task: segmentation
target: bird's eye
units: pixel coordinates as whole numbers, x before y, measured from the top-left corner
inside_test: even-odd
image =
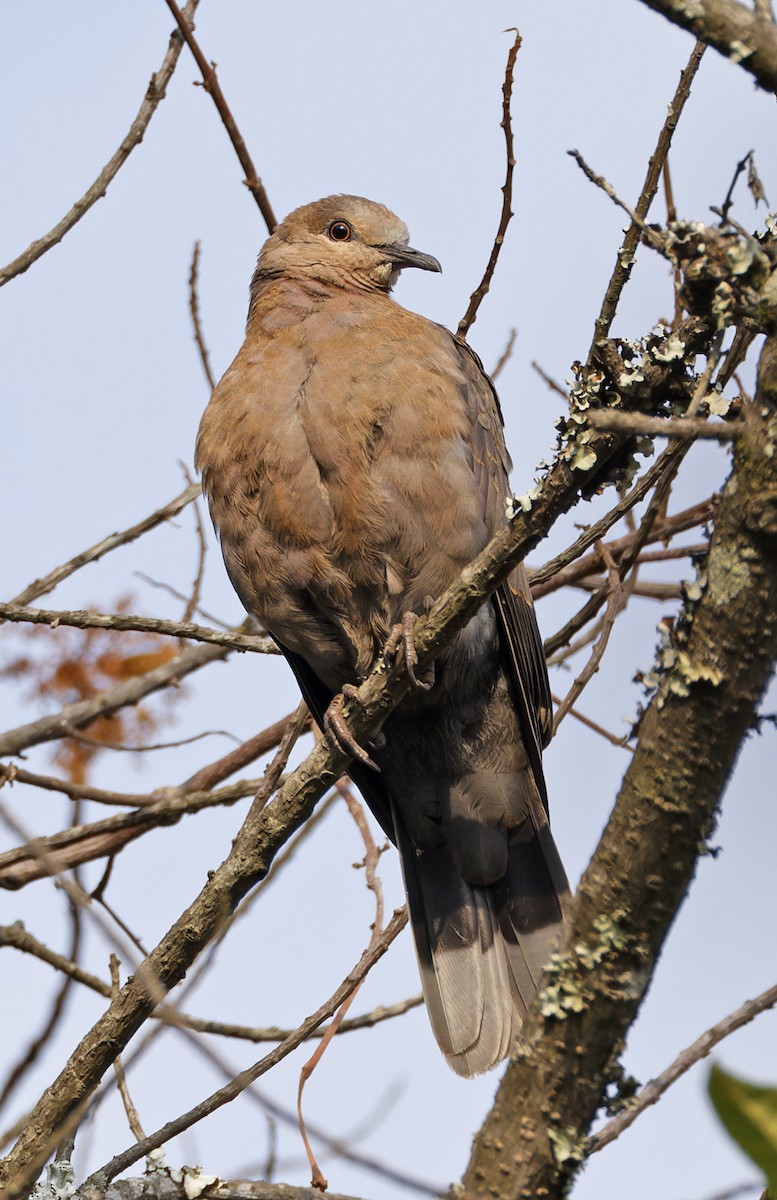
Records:
[[[338,220],[332,223],[329,227],[328,232],[330,239],[340,242],[344,242],[350,239],[352,231],[350,226],[346,221]]]

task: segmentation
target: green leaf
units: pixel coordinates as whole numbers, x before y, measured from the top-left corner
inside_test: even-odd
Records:
[[[766,1177],[769,1190],[777,1192],[777,1089],[753,1084],[729,1074],[717,1065],[712,1065],[708,1081],[708,1091],[719,1118],[728,1132],[741,1148],[760,1168]]]

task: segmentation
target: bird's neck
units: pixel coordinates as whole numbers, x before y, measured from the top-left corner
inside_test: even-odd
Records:
[[[338,282],[285,272],[273,273],[257,269],[252,280],[247,325],[248,332],[260,323],[265,329],[298,323],[331,301],[344,301],[350,294],[356,302],[367,294],[387,294],[388,289],[371,286],[354,284],[350,279],[343,279]]]

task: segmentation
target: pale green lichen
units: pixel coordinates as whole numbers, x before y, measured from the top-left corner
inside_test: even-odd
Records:
[[[741,62],[755,53],[754,48],[739,40],[735,40],[730,43],[729,56],[732,62],[737,63]]]
[[[726,257],[731,273],[735,276],[746,274],[750,269],[756,258],[758,251],[755,243],[749,239],[738,237],[726,248]]]
[[[722,544],[717,547],[717,552],[711,557],[708,566],[710,594],[717,606],[727,605],[734,600],[751,585],[752,579],[751,570],[736,548]]]
[[[663,346],[656,347],[652,352],[656,361],[663,362],[667,362],[683,358],[686,351],[686,344],[676,333],[672,333],[665,340]]]
[[[541,491],[539,484],[535,481],[535,485],[522,494],[516,494],[506,498],[505,503],[505,508],[507,519],[511,521],[521,512],[525,513],[530,511],[535,501],[539,498]]]
[[[568,1162],[582,1162],[585,1156],[586,1138],[580,1136],[574,1128],[569,1127],[564,1130],[549,1128],[548,1135],[552,1146],[553,1156],[558,1166]]]
[[[732,400],[712,391],[706,398],[707,407],[711,415],[724,416],[730,411]]]
[[[196,1200],[220,1181],[218,1176],[205,1174],[199,1166],[191,1167],[185,1166],[179,1169],[169,1170],[169,1176],[173,1181],[183,1185],[184,1190],[187,1200]]]
[[[585,998],[577,983],[572,979],[562,979],[558,983],[550,984],[542,991],[540,998],[540,1010],[543,1016],[552,1017],[558,1020],[565,1020],[569,1013],[579,1013],[585,1008]]]
[[[620,927],[625,911],[618,909],[611,915],[600,915],[592,921],[596,937],[593,942],[578,942],[571,953],[552,955],[546,974],[548,981],[539,996],[540,1010],[544,1016],[564,1021],[572,1013],[582,1012],[592,995],[578,977],[579,967],[590,972],[605,960],[608,955],[625,948],[628,940]]]
[[[621,924],[626,914],[623,909],[617,909],[610,915],[602,914],[594,919],[593,926],[598,936],[597,947],[601,952],[598,962],[604,957],[604,954],[612,950],[621,950],[625,948],[627,940],[621,928]]]
[[[594,449],[586,445],[581,445],[575,452],[571,461],[571,467],[575,470],[586,471],[593,467],[598,459]]]
[[[712,664],[698,661],[693,661],[685,651],[679,651],[678,656],[677,669],[688,683],[705,682],[709,683],[713,686],[719,686],[723,679],[723,675],[720,669]]]
[[[724,280],[716,284],[711,305],[711,311],[716,320],[717,328],[723,330],[733,323],[735,314],[735,294],[731,284]]]
[[[168,1175],[168,1169],[166,1163],[166,1155],[163,1147],[159,1147],[151,1150],[146,1157],[146,1164],[145,1173],[148,1175],[161,1174]]]
[[[70,1161],[55,1161],[47,1169],[45,1182],[41,1181],[37,1183],[31,1194],[31,1200],[70,1200],[76,1192],[74,1171]]]
[[[639,364],[635,367],[624,370],[620,375],[618,379],[618,387],[622,390],[627,390],[632,387],[637,383],[643,382],[645,378],[643,366],[645,360],[644,355]]]
[[[659,707],[663,707],[669,695],[685,698],[689,695],[694,684],[703,683],[716,687],[723,681],[723,675],[719,668],[710,663],[692,659],[685,650],[677,650],[675,656],[674,669],[670,675],[666,677],[665,689],[663,694],[658,701]]]

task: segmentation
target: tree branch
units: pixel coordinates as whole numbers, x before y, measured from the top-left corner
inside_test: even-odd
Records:
[[[380,959],[407,922],[407,910],[403,908],[395,913],[385,931],[374,942],[332,996],[298,1027],[291,1035],[255,1064],[241,1072],[227,1084],[191,1110],[170,1122],[110,1161],[86,1180],[83,1186],[83,1194],[88,1197],[93,1186],[103,1189],[110,1180],[153,1150],[231,1100],[304,1041],[315,1028],[334,1013],[365,977],[374,964]],[[15,1195],[11,1191],[9,1200]]]
[[[656,1103],[673,1084],[728,1036],[751,1021],[761,1013],[777,1005],[777,984],[749,1000],[704,1033],[677,1056],[673,1063],[655,1078],[649,1081],[627,1104],[623,1111],[614,1117],[590,1139],[586,1152],[588,1156],[602,1149],[619,1136],[649,1107]]]
[[[670,438],[697,438],[727,442],[733,440],[741,426],[736,420],[725,423],[719,422],[712,423],[703,418],[683,417],[674,418],[656,417],[641,413],[612,410],[591,412],[588,419],[592,427],[601,430],[610,430]]]
[[[244,181],[257,204],[263,217],[269,233],[273,232],[277,222],[264,186],[258,175],[242,135],[239,130],[219,84],[214,65],[207,60],[194,36],[192,29],[174,0],[165,0],[193,56],[202,75],[204,88],[211,96],[246,176]]]
[[[671,102],[654,151],[649,161],[646,177],[634,212],[641,221],[646,219],[657,191],[662,172],[668,160],[668,155],[674,133],[689,95],[692,83],[701,61],[704,47],[698,44],[692,52],[689,62],[682,73],[674,96]],[[614,315],[623,290],[630,277],[641,235],[639,221],[631,221],[617,255],[613,272],[607,287],[598,318],[595,323],[594,334],[588,358],[591,362],[599,341],[608,336]]]
[[[502,188],[503,200],[498,228],[489,259],[481,281],[471,296],[466,312],[458,324],[457,335],[463,339],[476,319],[478,310],[483,299],[489,290],[509,223],[513,215],[511,207],[512,201],[512,182],[515,163],[511,114],[511,103],[514,67],[522,42],[521,36],[516,28],[514,41],[508,54],[503,85],[503,111],[500,126],[504,133],[506,148],[506,170],[505,181]],[[504,365],[501,359],[497,369]]]
[[[753,75],[758,85],[766,91],[777,92],[777,26],[763,14],[761,6],[757,12],[734,0],[642,0],[650,7],[709,45]]]
[[[108,716],[126,706],[135,704],[140,700],[184,678],[207,664],[225,659],[228,654],[228,649],[213,645],[188,647],[175,658],[150,671],[122,683],[94,697],[64,705],[58,713],[43,717],[0,735],[0,756],[15,755],[32,746],[57,739],[67,734],[67,726],[82,728],[99,716]]]
[[[174,31],[170,38],[169,47],[159,71],[152,76],[139,111],[122,143],[93,183],[65,216],[47,233],[35,241],[19,256],[0,271],[0,286],[26,271],[45,253],[60,241],[105,193],[108,187],[133,150],[142,140],[157,107],[164,97],[182,49],[182,37],[179,31]],[[189,28],[200,0],[188,0],[182,16],[183,23]]]
[[[62,611],[37,609],[17,604],[0,602],[0,620],[45,625],[55,628],[61,625],[80,629],[97,628],[158,634],[236,650],[272,654],[281,653],[269,637],[233,631],[224,632],[186,621],[174,621],[123,613],[98,613],[87,610]]]
[[[189,306],[195,340],[201,364],[211,393],[215,390],[216,381],[212,371],[209,354],[200,321],[199,308],[198,288],[200,249],[200,242],[196,241],[194,245],[189,277]]]
[[[79,1200],[190,1200],[190,1186],[198,1183],[196,1169],[184,1169],[175,1172],[175,1180],[164,1169],[138,1178],[119,1180],[113,1183],[105,1191],[93,1189],[89,1195],[79,1188]],[[297,1187],[287,1184],[245,1180],[221,1180],[202,1194],[210,1200],[321,1200],[321,1192],[309,1187]],[[359,1200],[355,1197],[326,1191],[327,1200]]]
[[[201,494],[200,484],[191,484],[173,500],[128,529],[109,535],[96,544],[30,584],[11,601],[15,605],[25,605],[51,591],[60,583],[85,565],[98,560],[107,553],[134,540],[159,525],[174,517]]]

